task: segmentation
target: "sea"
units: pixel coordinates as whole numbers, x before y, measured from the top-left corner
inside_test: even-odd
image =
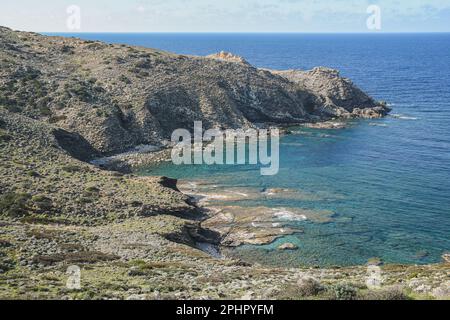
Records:
[[[295,190],[309,196],[240,200],[238,206],[253,207],[292,208],[332,212],[332,220],[325,223],[306,221],[289,222],[303,231],[280,239],[268,245],[244,245],[235,249],[233,254],[248,260],[279,266],[348,266],[365,264],[369,259],[376,258],[391,264],[426,264],[439,262],[443,254],[450,251],[450,33],[394,34],[193,34],[185,33],[91,34],[62,34],[86,39],[156,48],[187,55],[205,55],[225,51],[242,56],[254,66],[281,70],[290,69],[307,70],[317,66],[324,66],[340,70],[342,76],[349,78],[362,89],[378,100],[387,101],[393,108],[391,115],[383,119],[351,121],[345,129],[334,130],[291,128],[293,134],[281,137],[280,154],[280,172],[274,176],[262,176],[257,166],[218,166],[196,165],[178,166],[168,163],[141,169],[139,175],[163,175],[179,179],[212,181],[218,189],[237,188],[260,190],[275,189]],[[280,245],[287,242],[297,245],[299,250],[285,251],[276,250]]]

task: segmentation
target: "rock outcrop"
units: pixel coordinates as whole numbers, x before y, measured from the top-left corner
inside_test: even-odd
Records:
[[[280,250],[297,250],[298,248],[298,246],[294,244],[290,243],[285,243],[281,245],[277,248]]]
[[[318,67],[308,71],[293,70],[283,71],[270,71],[275,74],[279,75],[297,84],[304,90],[314,93],[319,99],[319,107],[311,111],[321,119],[329,117],[346,118],[354,117],[371,118],[376,118],[386,116],[390,110],[384,103],[377,102],[353,84],[351,80],[341,77],[339,71],[323,67]]]
[[[81,136],[80,143],[88,142],[95,152],[107,155],[123,152],[139,145],[157,145],[170,138],[172,131],[179,128],[192,129],[194,121],[203,121],[204,128],[248,128],[260,123],[281,124],[291,124],[321,121],[336,117],[363,116],[377,117],[385,115],[388,109],[376,102],[335,71],[319,68],[307,72],[295,71],[282,72],[262,70],[252,66],[242,58],[225,52],[207,57],[184,56],[153,49],[59,37],[52,37],[0,28],[0,105],[12,112],[19,113]]]
[[[222,52],[206,56],[209,58],[227,62],[231,62],[243,64],[249,66],[251,65],[242,57],[228,52],[220,51]]]

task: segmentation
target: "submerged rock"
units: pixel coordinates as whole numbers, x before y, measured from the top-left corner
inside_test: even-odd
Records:
[[[270,208],[266,207],[250,207],[228,206],[214,206],[209,208],[211,217],[207,219],[202,223],[202,227],[218,232],[222,237],[221,243],[223,246],[236,247],[245,244],[259,245],[271,243],[277,239],[284,236],[303,232],[302,229],[293,225],[294,222],[302,222],[308,220],[315,223],[325,223],[331,221],[333,213],[326,211],[317,211],[301,209]]]
[[[347,127],[347,123],[343,122],[329,121],[325,121],[327,122],[320,122],[305,124],[304,126],[308,128],[317,129],[343,129]]]
[[[281,245],[277,248],[280,250],[297,250],[298,248],[299,247],[294,244],[290,243],[286,243]]]

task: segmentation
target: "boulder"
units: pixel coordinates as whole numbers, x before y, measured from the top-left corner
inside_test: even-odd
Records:
[[[294,245],[296,244],[290,243],[285,243],[281,245],[277,248],[280,250],[285,250],[283,251],[290,250],[298,250],[298,246]]]

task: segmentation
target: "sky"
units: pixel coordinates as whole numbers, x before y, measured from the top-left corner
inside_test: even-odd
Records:
[[[0,0],[0,25],[18,30],[42,32],[327,32],[450,32],[450,0],[219,0],[53,0]]]

